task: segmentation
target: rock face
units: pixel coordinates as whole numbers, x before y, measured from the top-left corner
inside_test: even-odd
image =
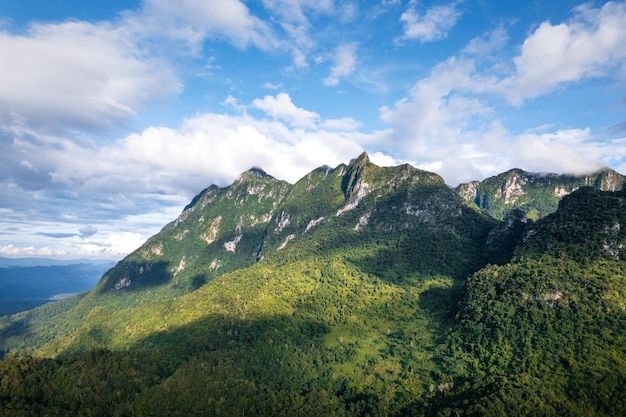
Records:
[[[531,173],[518,169],[514,169],[479,182],[475,181],[458,185],[456,190],[460,197],[469,205],[478,208],[496,219],[503,220],[507,212],[516,208],[522,209],[528,217],[535,220],[543,217],[555,211],[561,198],[584,186],[591,186],[603,191],[617,191],[622,189],[626,177],[612,170],[605,170],[592,175],[582,176]]]

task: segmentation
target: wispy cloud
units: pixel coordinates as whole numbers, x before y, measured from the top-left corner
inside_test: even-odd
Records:
[[[25,34],[15,35],[0,31],[0,55],[11,59],[0,59],[0,113],[11,116],[11,120],[1,120],[5,125],[9,122],[60,129],[68,127],[72,128],[95,129],[109,128],[134,115],[148,103],[178,93],[182,87],[170,65],[165,65],[157,58],[144,55],[139,45],[129,42],[125,30],[109,24],[93,24],[85,22],[68,22],[57,24],[35,24],[29,27]]]
[[[357,60],[356,54],[358,49],[358,43],[349,43],[340,45],[336,48],[333,59],[333,64],[331,68],[329,76],[323,80],[325,85],[330,86],[334,86],[338,85],[341,79],[350,75],[356,70]]]
[[[146,0],[142,11],[132,17],[133,26],[140,32],[146,32],[152,37],[158,34],[183,41],[193,50],[199,50],[206,39],[224,39],[239,48],[254,46],[263,50],[271,50],[277,48],[280,43],[271,26],[252,14],[247,6],[239,0],[182,0],[175,2],[164,0]]]
[[[419,12],[416,4],[412,2],[407,10],[401,15],[400,20],[403,25],[403,35],[397,40],[417,40],[423,42],[430,42],[440,40],[447,37],[448,33],[456,24],[462,14],[458,7],[458,2],[453,2],[448,4],[433,6],[427,9],[423,14]]]
[[[64,233],[44,232],[37,232],[35,235],[48,237],[56,239],[60,239],[74,237],[78,236],[77,234],[73,233]]]

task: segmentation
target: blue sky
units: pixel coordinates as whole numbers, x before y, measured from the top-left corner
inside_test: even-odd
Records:
[[[377,165],[407,163],[440,174],[450,186],[482,179],[516,167],[530,171],[583,174],[609,167],[626,174],[626,2],[452,0],[448,1],[380,0],[234,0],[32,1],[3,0],[0,9],[0,256],[123,257],[178,215],[190,198],[212,183],[225,186],[250,167],[258,165],[277,178],[294,182],[317,166],[344,164],[365,150]]]

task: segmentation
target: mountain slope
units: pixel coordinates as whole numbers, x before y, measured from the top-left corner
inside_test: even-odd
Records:
[[[622,192],[602,192],[587,186],[564,198],[556,212],[528,227],[511,263],[501,266],[488,266],[468,279],[456,326],[449,339],[447,351],[454,350],[454,362],[447,359],[450,372],[458,374],[458,391],[446,399],[449,410],[462,408],[469,415],[626,415],[626,402],[623,387],[626,382],[626,269],[623,250],[626,245],[626,235],[622,229],[626,221],[626,194]]]

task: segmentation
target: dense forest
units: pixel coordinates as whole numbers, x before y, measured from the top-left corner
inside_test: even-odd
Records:
[[[229,188],[210,187],[198,196],[177,219],[106,274],[92,292],[0,319],[0,416],[70,415],[91,416],[217,415],[314,416],[466,416],[501,415],[607,416],[626,415],[626,227],[626,192],[584,187],[561,199],[555,212],[533,221],[522,211],[511,211],[499,220],[466,203],[436,176],[410,167],[379,168],[362,156],[348,166],[318,169],[293,186],[276,180],[258,170],[246,173]]]

